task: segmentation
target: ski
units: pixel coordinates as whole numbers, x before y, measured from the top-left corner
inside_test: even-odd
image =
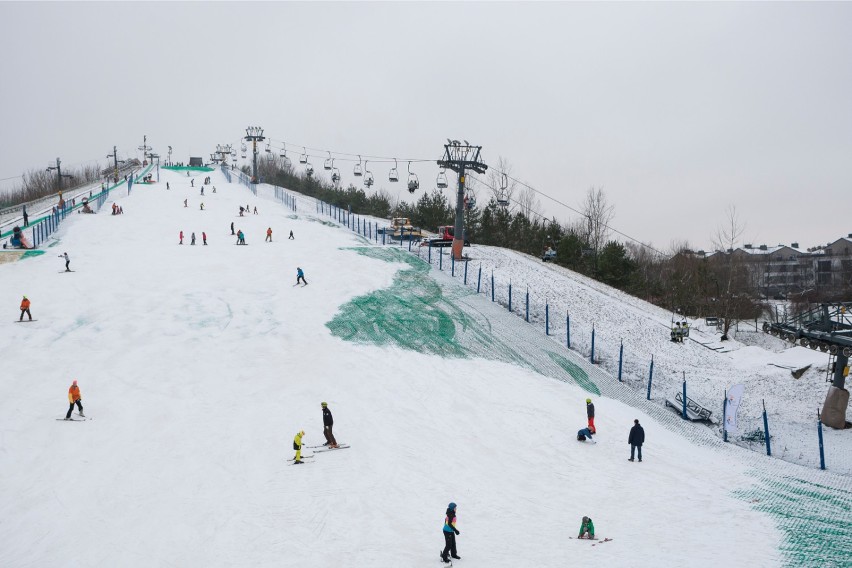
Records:
[[[313,461],[304,461],[298,462],[292,461],[292,462],[287,465],[291,465],[289,466],[298,465],[304,465],[308,464],[317,463]]]
[[[318,448],[313,451],[316,453],[330,451],[338,450],[342,449],[346,449],[350,447],[348,444],[341,444],[336,448],[327,447],[322,448]]]
[[[59,273],[76,272],[72,270],[62,270],[64,271],[59,271]]]
[[[66,419],[62,418],[58,418],[55,420],[60,421],[83,421],[90,420],[87,418],[70,418]]]
[[[312,455],[305,455],[301,456],[301,460],[313,458],[316,456]],[[285,461],[294,462],[295,460],[295,458],[292,458]]]

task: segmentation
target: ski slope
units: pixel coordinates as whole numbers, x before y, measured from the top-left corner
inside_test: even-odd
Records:
[[[200,179],[162,171],[160,184],[134,186],[131,196],[114,195],[126,214],[81,215],[64,222],[47,254],[0,266],[0,296],[8,311],[0,406],[0,553],[1,566],[437,566],[444,510],[450,501],[458,503],[460,567],[654,566],[785,565],[842,566],[851,551],[849,478],[801,467],[722,443],[706,428],[686,428],[671,414],[621,386],[514,315],[408,254],[385,249],[320,215],[309,198],[299,198],[296,212],[212,173],[217,192],[200,197]],[[334,412],[336,438],[352,448],[316,455],[308,465],[290,466],[293,434],[304,429],[308,446],[322,443],[321,400]],[[586,424],[584,400],[595,390],[597,445],[577,443],[575,432]],[[63,422],[71,380],[78,379],[88,422]],[[627,435],[635,417],[645,427],[644,463],[628,463]],[[590,515],[605,545],[574,540],[582,515]],[[17,304],[24,293],[31,299],[34,323],[17,324]],[[245,232],[248,246],[235,246],[229,223]],[[297,266],[304,270],[309,286],[294,286]],[[258,207],[258,215],[238,216],[239,205]],[[62,273],[64,251],[71,255],[73,273]],[[263,242],[267,227],[273,228],[273,243]],[[199,244],[188,245],[193,230]]]

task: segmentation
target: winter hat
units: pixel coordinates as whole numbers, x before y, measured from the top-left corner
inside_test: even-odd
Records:
[[[448,505],[449,510],[450,509],[454,509],[453,510],[457,507],[456,503],[452,502]]]
[[[323,407],[327,407],[328,406],[327,402],[321,402],[321,406]]]
[[[77,385],[77,380],[73,380],[72,385]]]
[[[638,419],[634,419],[634,423],[637,424],[639,424],[639,420]]]
[[[585,516],[584,516],[582,520],[584,521],[582,522],[588,522],[590,521],[589,517]]]
[[[586,401],[587,404],[592,402],[590,398],[587,398]]]
[[[305,436],[305,432],[303,430],[298,433],[302,436]]]

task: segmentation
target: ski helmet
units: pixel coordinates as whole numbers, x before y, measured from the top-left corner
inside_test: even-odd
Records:
[[[321,402],[321,406],[323,407],[327,407],[328,406],[327,402]]]
[[[587,398],[586,401],[587,404],[592,402],[590,398]]]
[[[449,509],[455,509],[457,507],[456,503],[452,502],[450,502],[448,506]]]

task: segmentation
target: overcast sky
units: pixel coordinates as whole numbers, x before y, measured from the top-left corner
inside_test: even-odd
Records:
[[[743,242],[774,244],[797,241],[805,248],[852,233],[852,4],[848,3],[229,3],[6,3],[0,4],[0,118],[0,178],[13,177],[61,157],[65,166],[105,158],[115,144],[122,155],[138,156],[143,134],[163,157],[171,144],[176,160],[209,155],[217,143],[237,142],[248,125],[261,125],[272,139],[331,151],[412,158],[438,158],[448,137],[482,145],[486,164],[504,156],[516,176],[547,195],[577,209],[589,186],[601,187],[615,207],[613,228],[666,251],[673,241],[686,240],[696,248],[707,248],[732,204],[746,224]],[[577,215],[541,195],[541,212],[567,223]],[[386,163],[368,166],[392,196],[408,196],[402,185],[388,183]],[[423,191],[435,188],[436,165],[418,164]],[[348,184],[353,164],[337,160]]]

